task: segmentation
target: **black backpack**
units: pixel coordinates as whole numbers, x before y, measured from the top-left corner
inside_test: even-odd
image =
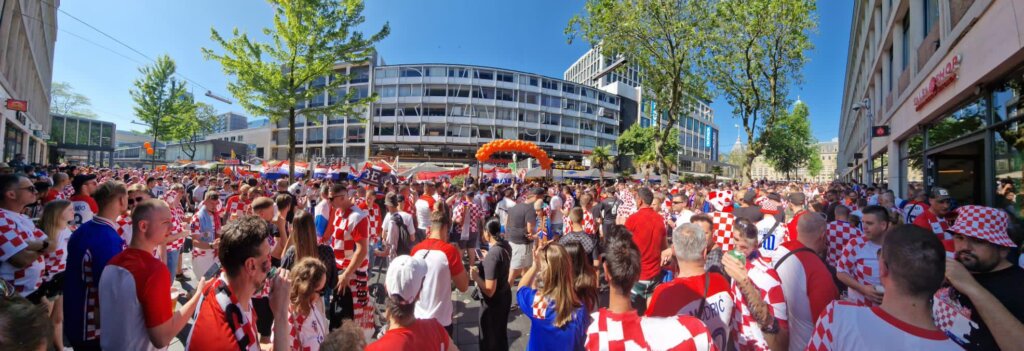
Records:
[[[410,233],[404,223],[400,214],[402,212],[397,212],[392,215],[392,220],[394,224],[398,229],[395,251],[397,255],[410,255],[412,248],[422,240],[417,233]]]

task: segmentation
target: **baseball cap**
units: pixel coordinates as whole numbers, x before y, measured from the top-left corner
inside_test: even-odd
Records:
[[[806,196],[804,193],[800,192],[795,192],[788,194],[787,199],[788,202],[794,204],[798,204],[802,205],[804,204],[806,200]]]
[[[74,177],[72,181],[72,185],[75,189],[79,189],[83,184],[98,177],[94,174],[79,174]]]
[[[929,193],[929,198],[934,198],[940,200],[944,200],[950,198],[950,196],[948,190],[944,188],[940,187],[932,187]]]
[[[950,233],[951,232],[986,241],[995,245],[1013,248],[1016,246],[1007,233],[1009,219],[1006,212],[993,208],[975,205],[966,205],[957,209],[957,218],[954,225],[949,228]]]
[[[385,287],[389,295],[399,295],[404,304],[410,304],[415,302],[416,298],[420,291],[427,271],[427,264],[422,258],[406,255],[402,255],[394,258],[391,262],[385,280]]]
[[[754,199],[756,198],[757,192],[754,190],[747,190],[744,195],[743,197],[743,201],[747,203],[753,203]]]

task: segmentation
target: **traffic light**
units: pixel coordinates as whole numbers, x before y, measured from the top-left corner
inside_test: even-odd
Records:
[[[885,137],[890,135],[890,127],[888,126],[876,126],[872,127],[872,133],[873,137]]]

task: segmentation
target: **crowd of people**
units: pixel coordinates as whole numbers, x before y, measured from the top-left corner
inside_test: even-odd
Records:
[[[470,179],[389,182],[375,187],[357,179],[276,179],[179,170],[103,169],[19,166],[0,168],[0,350],[155,350],[167,348],[178,336],[187,350],[455,350],[456,321],[478,325],[479,350],[509,350],[509,321],[517,315],[529,319],[527,350],[1007,350],[1021,348],[1014,338],[1024,333],[1024,264],[1019,251],[1024,237],[1015,215],[999,208],[955,204],[948,191],[939,187],[905,189],[906,201],[886,186],[849,183],[645,183],[632,181],[584,182],[537,180],[507,184],[480,183]],[[480,301],[479,317],[455,313],[456,290]]]

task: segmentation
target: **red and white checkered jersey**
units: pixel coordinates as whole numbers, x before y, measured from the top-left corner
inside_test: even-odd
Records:
[[[129,215],[123,213],[117,217],[114,222],[117,233],[125,242],[125,249],[129,243],[130,244],[133,232],[132,231],[132,224],[130,215]]]
[[[722,212],[714,212],[709,215],[712,217],[712,229],[715,242],[721,247],[723,252],[731,250],[735,248],[735,242],[733,238],[733,229],[736,218],[732,213]]]
[[[583,210],[583,216],[582,221],[584,232],[589,235],[597,235],[597,225],[593,215],[590,210]]]
[[[336,265],[339,270],[347,268],[355,256],[356,242],[368,239],[368,222],[366,213],[354,206],[348,209],[336,209],[334,219],[333,247],[334,251]],[[364,259],[356,271],[365,271],[368,269],[368,260]]]
[[[828,305],[819,317],[806,351],[854,350],[910,350],[947,351],[962,350],[960,346],[951,340],[940,330],[915,326],[901,320],[878,307],[858,306],[849,302],[837,301]]]
[[[11,257],[23,251],[28,249],[29,241],[39,241],[46,240],[46,235],[40,230],[36,228],[31,219],[26,216],[4,209],[0,209],[0,278],[12,284],[20,295],[26,296],[32,293],[41,285],[46,265],[42,256],[37,257],[32,263],[22,268],[15,267],[10,261]]]
[[[245,201],[241,199],[239,195],[234,195],[227,199],[225,207],[226,213],[228,218],[230,219],[232,215],[242,216],[248,208],[249,204]]]
[[[181,207],[171,207],[171,228],[170,235],[181,233],[186,231],[186,217],[185,213]],[[184,244],[185,238],[183,237],[167,245],[167,250],[170,251],[180,250]],[[198,226],[198,220],[196,219],[196,222]]]
[[[637,315],[636,311],[631,311],[624,313],[613,313],[602,307],[600,310],[591,314],[592,322],[587,330],[587,336],[585,348],[590,351],[662,350],[687,351],[717,350],[710,334],[701,320],[691,316],[657,317],[642,317]]]
[[[69,199],[73,196],[74,192],[74,189],[72,185],[67,185],[61,189],[56,198],[57,199]]]
[[[720,273],[708,273],[710,277],[703,275],[688,277],[678,277],[670,282],[659,285],[653,292],[646,312],[647,316],[668,317],[680,315],[699,316],[709,330],[717,348],[724,350],[767,350],[767,344],[758,324],[750,314],[743,296],[736,286],[731,286]],[[702,302],[704,305],[703,314],[699,313]],[[705,280],[710,281],[705,290]]]
[[[844,221],[837,220],[828,224],[826,228],[827,253],[826,258],[826,262],[833,267],[837,267],[838,262],[844,247],[849,241],[855,238],[863,236],[863,232],[849,223]]]
[[[788,321],[787,307],[782,287],[781,279],[776,271],[771,266],[770,260],[763,257],[757,257],[747,261],[747,267],[746,265],[748,277],[753,284],[759,291],[764,302],[769,305],[775,318],[781,322]]]
[[[55,250],[49,253],[44,255],[44,262],[46,266],[44,274],[44,281],[49,281],[58,273],[63,272],[66,268],[67,246],[69,240],[72,232],[68,227],[58,233]]]
[[[633,214],[637,212],[638,208],[637,203],[633,195],[628,191],[621,191],[617,193],[617,196],[620,201],[620,205],[618,206],[616,215],[621,218],[627,218]]]
[[[453,208],[453,222],[460,225],[461,228],[455,229],[461,233],[472,235],[472,233],[479,233],[479,224],[485,214],[483,209],[481,208],[475,203],[468,201],[461,201]],[[468,226],[469,233],[465,233],[465,226]],[[462,240],[469,240],[467,238]]]
[[[382,215],[380,207],[374,202],[372,200],[368,201],[363,198],[359,198],[354,201],[357,207],[365,213],[368,221],[368,234],[372,241],[379,237],[381,225]]]
[[[843,249],[836,268],[837,272],[842,272],[848,274],[856,281],[861,284],[875,286],[881,286],[878,257],[878,253],[881,249],[881,245],[876,244],[866,238],[866,236],[862,236],[850,240]],[[854,289],[849,289],[846,300],[859,305],[872,306],[873,304],[859,292]]]

